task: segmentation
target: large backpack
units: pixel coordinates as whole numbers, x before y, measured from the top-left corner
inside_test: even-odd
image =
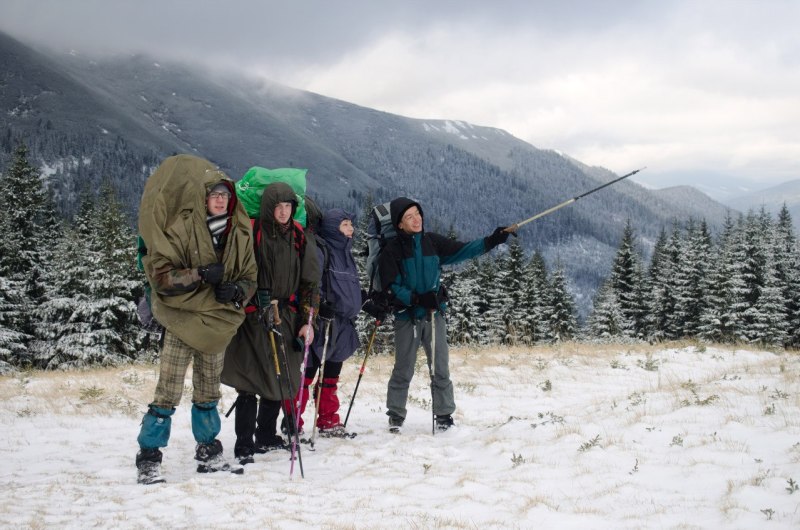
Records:
[[[370,211],[370,217],[367,226],[368,248],[368,254],[366,262],[366,270],[369,280],[369,293],[377,292],[381,292],[382,288],[378,271],[378,261],[380,253],[383,249],[388,241],[397,236],[396,229],[392,221],[390,211],[390,201],[376,206]]]
[[[287,168],[268,169],[258,166],[254,166],[249,169],[235,185],[237,198],[241,202],[250,218],[259,219],[261,198],[265,187],[275,182],[283,182],[289,185],[296,194],[298,203],[294,217],[304,228],[306,224],[306,218],[305,201],[307,169]]]

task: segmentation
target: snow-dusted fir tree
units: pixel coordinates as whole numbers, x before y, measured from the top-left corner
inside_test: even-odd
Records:
[[[745,218],[740,234],[739,243],[735,250],[737,259],[741,265],[739,270],[742,281],[741,292],[742,296],[741,303],[737,305],[738,323],[736,330],[737,339],[746,342],[756,342],[761,335],[764,315],[760,314],[756,307],[765,284],[768,257],[764,239],[762,221],[755,212],[750,211]]]
[[[0,195],[3,201],[2,229],[3,239],[0,255],[0,274],[4,279],[2,302],[0,332],[8,330],[0,336],[0,340],[6,343],[7,361],[14,365],[23,366],[31,363],[29,349],[19,347],[20,341],[26,345],[33,335],[34,328],[33,309],[41,302],[42,286],[40,272],[46,268],[46,247],[43,243],[49,234],[45,234],[45,219],[49,217],[47,210],[47,193],[39,171],[28,162],[28,150],[23,143],[16,148],[11,164],[0,181]]]
[[[593,302],[593,308],[587,320],[586,327],[590,336],[605,339],[611,339],[623,335],[623,330],[626,323],[626,319],[622,312],[617,295],[616,291],[611,284],[611,280],[609,278],[598,290],[595,295]]]
[[[577,323],[575,315],[575,306],[574,301],[567,288],[567,284],[564,269],[561,267],[557,267],[550,277],[550,304],[549,327],[550,333],[554,341],[569,340],[575,336],[577,329]]]
[[[22,292],[14,287],[12,283],[8,278],[9,272],[5,258],[10,251],[7,244],[9,241],[9,237],[0,237],[0,376],[13,371],[13,365],[26,357],[27,344],[32,337],[19,331],[18,326],[22,319]],[[8,234],[8,219],[6,213],[9,208],[6,193],[0,192],[0,234]],[[4,188],[0,184],[0,190]]]
[[[646,310],[643,297],[643,278],[640,253],[636,247],[635,235],[630,219],[625,226],[622,238],[616,254],[609,280],[609,286],[615,293],[623,319],[621,323],[621,331],[623,335],[630,337],[642,337],[645,330],[645,318]]]
[[[662,227],[654,245],[650,263],[646,274],[644,278],[645,283],[646,301],[647,312],[645,318],[645,332],[646,336],[652,339],[659,338],[660,333],[658,331],[660,323],[656,321],[656,313],[655,309],[659,307],[662,301],[655,298],[663,294],[658,287],[658,283],[663,276],[662,268],[668,265],[667,255],[665,250],[668,242],[668,237],[665,229]]]
[[[478,342],[480,335],[480,327],[481,317],[478,313],[477,303],[481,290],[478,282],[479,268],[479,261],[475,258],[465,267],[454,275],[449,293],[450,301],[448,307],[448,333],[449,341],[453,344],[474,344]]]
[[[683,252],[680,256],[676,272],[676,301],[675,312],[681,324],[681,336],[693,337],[698,335],[701,325],[701,318],[709,303],[710,259],[712,243],[705,220],[698,223],[691,219],[687,223],[683,248]]]
[[[497,279],[498,258],[491,257],[479,260],[478,277],[479,290],[475,299],[475,303],[479,319],[476,323],[479,344],[485,344],[496,343],[502,340],[504,326],[502,320],[503,292]]]
[[[13,365],[19,364],[19,360],[25,358],[27,354],[27,344],[31,337],[16,330],[15,325],[20,319],[19,311],[20,305],[14,298],[6,278],[0,275],[0,376],[13,371]]]
[[[746,219],[742,241],[743,249],[742,275],[745,286],[744,298],[748,304],[737,332],[740,340],[765,344],[783,344],[786,337],[786,317],[782,291],[776,274],[775,263],[775,230],[771,216],[763,207],[758,214],[749,213]]]
[[[682,330],[682,326],[676,311],[678,286],[677,281],[677,275],[683,244],[678,226],[674,225],[671,235],[667,238],[663,232],[655,247],[648,275],[649,293],[647,304],[649,315],[647,319],[648,325],[649,337],[654,340],[671,340],[679,337]]]
[[[48,273],[48,300],[36,309],[38,325],[35,352],[38,365],[47,368],[81,367],[93,364],[112,365],[135,359],[139,353],[142,338],[134,301],[141,294],[142,280],[135,268],[135,236],[111,187],[104,185],[99,202],[92,202],[85,194],[83,206],[73,225],[58,246],[61,258]]]
[[[541,254],[537,250],[530,258],[526,264],[524,290],[525,320],[526,342],[531,344],[540,341],[554,340],[550,326],[552,305],[550,289],[545,261]]]
[[[740,314],[746,309],[747,305],[743,300],[744,284],[741,273],[741,231],[729,214],[725,220],[709,272],[708,295],[708,302],[701,316],[701,324],[698,330],[700,337],[706,340],[720,342],[736,341],[736,332],[741,318]]]
[[[526,336],[525,316],[528,310],[524,303],[525,267],[525,254],[517,238],[512,238],[508,246],[508,252],[498,260],[498,269],[497,281],[503,302],[500,308],[501,340],[502,344],[515,345]]]
[[[786,346],[800,347],[800,250],[793,226],[793,222],[789,211],[785,203],[784,203],[779,213],[775,229],[775,263],[776,275],[781,286],[787,324]]]

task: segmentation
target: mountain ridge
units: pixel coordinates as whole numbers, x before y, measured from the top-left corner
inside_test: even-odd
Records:
[[[45,168],[62,210],[73,213],[81,186],[95,187],[106,177],[115,181],[132,217],[136,212],[144,181],[163,158],[177,152],[195,153],[211,160],[237,180],[250,166],[309,168],[309,192],[324,207],[341,206],[358,212],[368,195],[378,202],[403,194],[423,201],[428,229],[443,232],[453,229],[462,240],[483,236],[496,227],[522,220],[617,177],[607,169],[589,166],[562,153],[537,148],[502,130],[453,119],[435,120],[404,117],[262,80],[236,75],[214,73],[141,55],[107,58],[42,53],[0,34],[0,62],[7,76],[0,86],[0,101],[7,109],[24,108],[3,118],[5,133],[0,140],[0,164],[7,161],[16,141],[28,142],[32,160]],[[721,226],[726,208],[699,193],[689,203],[625,180],[526,226],[519,233],[527,251],[541,251],[550,266],[564,265],[573,291],[587,301],[607,272],[626,220],[631,218],[646,254],[663,225],[704,216],[712,229]]]

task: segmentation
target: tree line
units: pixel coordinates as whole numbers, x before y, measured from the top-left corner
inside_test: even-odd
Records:
[[[575,317],[575,301],[560,263],[550,271],[539,253],[527,256],[516,238],[511,239],[506,251],[489,255],[443,274],[443,283],[449,295],[449,333],[452,344],[485,344],[524,345],[573,339],[623,339],[656,341],[684,338],[793,347],[800,345],[800,253],[788,211],[785,206],[775,221],[766,211],[728,218],[720,235],[714,239],[704,222],[692,221],[662,230],[647,267],[630,221],[627,225],[607,279],[595,295],[593,310],[582,327]],[[66,369],[156,359],[155,337],[139,325],[136,305],[143,293],[145,278],[136,266],[136,235],[126,206],[121,203],[109,178],[97,190],[85,189],[80,193],[80,206],[71,220],[62,216],[38,170],[28,162],[26,146],[20,144],[0,181],[0,321],[0,374],[18,368]],[[363,272],[366,260],[366,227],[373,201],[367,193],[359,219],[355,247],[356,261]],[[376,335],[376,351],[391,351],[391,325],[381,325]],[[374,323],[362,315],[358,327],[365,345]],[[362,286],[367,289],[370,281],[362,271]]]
[[[39,171],[28,163],[26,146],[20,144],[0,183],[0,301],[0,373],[7,373],[12,367],[54,369],[80,368],[92,365],[115,365],[152,356],[151,337],[139,326],[136,302],[143,292],[144,279],[136,267],[136,237],[129,218],[109,181],[105,181],[97,192],[87,189],[81,192],[80,209],[70,222],[60,216],[52,195],[44,184]]]
[[[655,341],[685,338],[696,338],[709,341],[792,347],[800,347],[800,252],[788,209],[785,204],[775,219],[764,209],[734,218],[729,215],[718,238],[713,238],[703,221],[689,220],[684,226],[674,225],[670,233],[663,229],[656,242],[649,266],[645,267],[631,222],[627,224],[609,276],[596,294],[586,328],[587,335],[598,337],[627,337]]]

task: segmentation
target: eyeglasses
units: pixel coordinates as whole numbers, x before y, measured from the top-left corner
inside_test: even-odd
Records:
[[[230,198],[231,194],[227,192],[212,192],[209,194],[209,198],[214,199],[224,198],[226,200]]]

